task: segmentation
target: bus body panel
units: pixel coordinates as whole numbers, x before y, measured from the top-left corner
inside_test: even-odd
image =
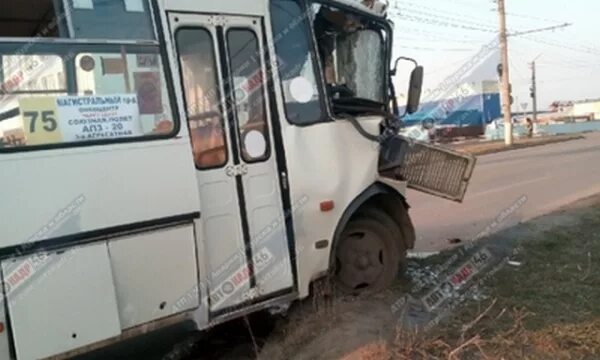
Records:
[[[117,301],[113,284],[113,276],[106,241],[70,249],[63,252],[45,254],[50,268],[30,279],[27,287],[22,287],[10,292],[7,297],[16,352],[18,360],[33,360],[47,357],[119,335],[121,330],[119,321]],[[2,268],[4,273],[8,272],[14,263],[24,264],[31,261],[31,257],[2,261]]]
[[[295,126],[288,121],[286,113],[279,71],[273,71],[275,99],[282,131],[287,163],[296,249],[296,264],[298,276],[298,290],[301,298],[308,296],[311,281],[325,274],[330,268],[330,258],[336,228],[349,204],[360,194],[378,180],[379,145],[362,137],[349,121],[339,120],[324,122],[308,126]],[[360,117],[361,125],[371,134],[379,134],[382,117]],[[270,26],[266,26],[268,48],[273,50],[276,36]],[[321,212],[320,203],[325,201],[334,201],[334,210],[327,212]],[[317,249],[315,243],[327,239],[329,247]],[[277,69],[276,54],[271,54],[271,67]],[[359,2],[345,1],[344,4],[363,8]],[[267,25],[272,22],[271,14],[265,16]]]
[[[123,238],[117,238],[108,242],[108,246],[114,275],[114,280],[119,309],[120,325],[123,330],[198,307],[199,301],[197,260],[194,243],[195,239],[194,227],[191,223],[166,229],[153,231]]]
[[[126,330],[199,307],[198,273],[193,223],[160,230],[150,230],[142,233],[53,252],[35,254],[21,258],[5,260],[2,264],[5,285],[8,289],[8,303],[11,314],[11,326],[19,359],[36,359],[83,347],[118,336]],[[53,337],[47,336],[51,325]]]
[[[309,288],[311,281],[326,273],[331,266],[329,262],[336,228],[345,210],[355,198],[377,180],[378,148],[375,144],[360,136],[349,122],[334,122],[302,128],[286,125],[284,138],[288,160],[289,179],[293,204],[300,204],[293,213],[297,258],[298,278],[300,297],[309,296]],[[381,119],[373,118],[361,120],[363,127],[376,134]],[[320,211],[320,202],[334,201],[334,210],[327,212]],[[317,249],[314,244],[321,240],[328,240],[329,247]]]
[[[6,309],[7,304],[6,303],[6,298],[2,295],[0,302],[0,323],[3,325],[2,332],[0,332],[0,360],[9,360],[11,352],[11,342],[7,318]]]
[[[198,197],[192,196],[198,192],[194,179],[189,143],[184,138],[160,141],[95,147],[82,147],[66,149],[13,154],[3,154],[0,158],[0,167],[4,168],[0,183],[0,188],[5,189],[0,210],[0,247],[5,248],[18,246],[14,251],[23,252],[36,243],[49,239],[53,239],[120,226],[139,223],[192,213],[199,211]]]

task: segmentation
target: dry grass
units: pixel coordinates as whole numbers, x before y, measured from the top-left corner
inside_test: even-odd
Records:
[[[385,294],[369,297],[355,297],[337,298],[327,280],[314,284],[312,298],[297,304],[271,337],[268,346],[259,354],[258,359],[335,359],[354,360],[373,359],[426,360],[433,359],[456,360],[484,359],[497,360],[528,359],[535,360],[558,359],[600,359],[600,205],[576,212],[577,222],[565,222],[557,228],[557,219],[553,220],[553,227],[540,224],[538,229],[527,229],[519,239],[522,243],[515,254],[520,266],[505,266],[483,284],[483,294],[487,295],[486,300],[468,300],[459,304],[450,314],[426,332],[418,332],[397,327],[404,314],[392,313],[391,306],[410,288],[410,284],[400,284]],[[433,266],[445,261],[453,254],[448,252],[421,265]],[[499,241],[508,253],[513,254],[511,238],[490,240]],[[421,296],[413,293],[415,300]]]
[[[600,359],[600,260],[600,206],[590,210],[577,226],[559,228],[537,234],[534,239],[527,239],[519,249],[520,268],[507,266],[497,273],[493,280],[486,286],[486,293],[494,297],[484,302],[470,301],[462,304],[456,312],[426,333],[413,333],[399,330],[393,348],[393,359],[446,359],[450,360],[469,359]]]

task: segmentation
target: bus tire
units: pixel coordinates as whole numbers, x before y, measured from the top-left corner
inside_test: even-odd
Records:
[[[396,279],[405,257],[405,252],[400,229],[396,223],[384,212],[372,208],[361,212],[353,217],[342,232],[336,249],[334,269],[334,276],[336,288],[347,294],[376,293],[386,289],[392,285]]]

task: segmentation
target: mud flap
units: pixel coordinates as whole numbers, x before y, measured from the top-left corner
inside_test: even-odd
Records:
[[[379,165],[379,171],[382,176],[391,178],[395,180],[406,181],[409,188],[439,197],[458,202],[463,202],[476,162],[476,156],[459,152],[445,147],[407,139],[401,136],[396,136],[381,145]]]

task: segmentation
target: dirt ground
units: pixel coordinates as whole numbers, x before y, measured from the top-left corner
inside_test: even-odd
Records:
[[[315,287],[315,296],[292,307],[287,317],[278,320],[272,332],[255,338],[254,358],[272,359],[600,359],[600,221],[600,196],[577,203],[554,213],[500,232],[482,241],[429,258],[410,262],[406,277],[386,293],[365,297],[344,297],[331,295],[331,288],[325,281]]]

